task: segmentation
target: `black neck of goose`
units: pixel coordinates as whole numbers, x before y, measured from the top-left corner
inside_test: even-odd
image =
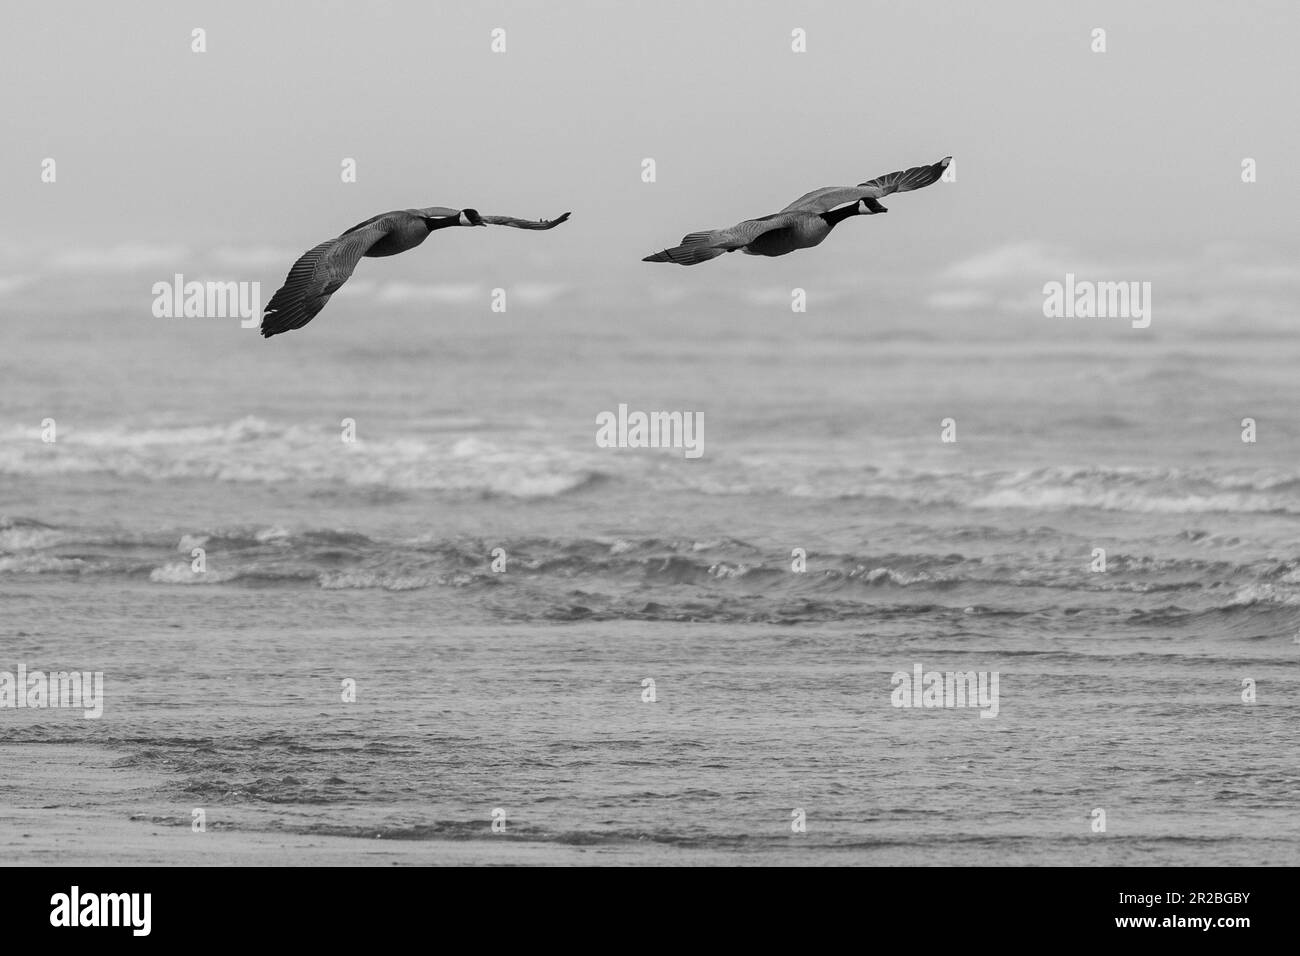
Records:
[[[858,206],[856,202],[831,211],[821,214],[822,219],[832,226],[849,217],[858,214]]]
[[[447,217],[423,217],[423,220],[430,232],[439,229],[459,225],[459,215]]]

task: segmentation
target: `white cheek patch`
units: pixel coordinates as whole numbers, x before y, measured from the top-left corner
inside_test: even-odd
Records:
[[[465,226],[469,226],[471,224],[467,216],[463,211],[459,215],[459,221],[460,225]]]

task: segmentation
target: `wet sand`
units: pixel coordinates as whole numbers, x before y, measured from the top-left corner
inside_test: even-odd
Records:
[[[567,847],[510,840],[388,840],[215,829],[196,834],[191,828],[132,818],[132,805],[153,801],[152,794],[167,778],[114,767],[112,755],[94,748],[74,745],[0,744],[0,767],[5,771],[0,788],[0,858],[9,866],[241,866],[611,865],[656,861],[685,865],[722,862],[719,854],[675,848]],[[77,806],[61,803],[72,796]]]

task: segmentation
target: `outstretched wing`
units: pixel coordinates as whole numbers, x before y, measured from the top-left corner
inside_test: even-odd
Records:
[[[694,265],[747,246],[764,233],[787,226],[799,216],[784,212],[742,222],[727,229],[694,232],[684,236],[679,245],[643,258],[647,262],[670,262],[682,265]]]
[[[481,216],[481,220],[487,225],[499,225],[528,230],[549,230],[568,220],[571,214],[569,211],[554,220],[528,220],[504,216]]]
[[[786,207],[782,212],[802,211],[820,214],[842,204],[868,198],[878,199],[893,193],[910,191],[927,186],[937,181],[951,161],[951,157],[946,157],[933,165],[919,166],[893,172],[852,187],[825,187],[809,192]]]
[[[320,244],[307,252],[295,262],[284,283],[266,306],[261,325],[262,336],[267,337],[303,327],[325,306],[332,294],[346,282],[365,253],[389,232],[387,223],[377,222],[372,225],[356,228],[336,238]]]

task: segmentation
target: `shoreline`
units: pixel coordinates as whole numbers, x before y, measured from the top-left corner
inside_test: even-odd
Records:
[[[736,854],[662,846],[570,846],[513,840],[383,840],[361,837],[218,829],[196,834],[189,828],[130,818],[132,795],[139,795],[142,807],[151,801],[151,793],[166,782],[166,776],[112,766],[117,757],[108,750],[82,744],[1,743],[0,764],[7,772],[0,784],[0,858],[6,866],[306,866],[623,865],[644,863],[702,864],[735,861]],[[78,806],[56,804],[58,793],[74,796]]]

